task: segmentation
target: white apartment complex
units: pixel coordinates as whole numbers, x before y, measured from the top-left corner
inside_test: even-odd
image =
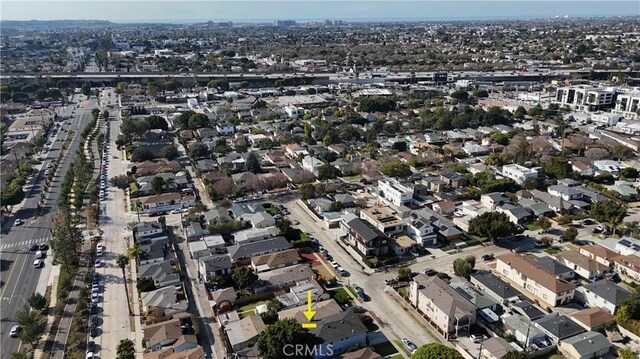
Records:
[[[397,180],[391,179],[381,180],[378,183],[379,195],[387,201],[397,207],[411,203],[413,196],[413,190],[410,188],[401,184]]]
[[[614,109],[610,112],[620,115],[626,119],[636,120],[640,119],[640,115],[637,113],[640,108],[640,90],[634,90],[632,91],[618,94],[616,100]]]
[[[537,179],[538,175],[538,170],[529,168],[516,164],[509,164],[504,166],[503,167],[502,174],[506,177],[511,179],[515,181],[516,183],[521,184],[525,183],[528,180],[533,180]]]
[[[588,112],[597,111],[605,107],[611,106],[613,104],[616,93],[616,89],[611,87],[604,88],[588,85],[572,85],[574,86],[561,87],[556,90],[556,95],[554,99],[554,102],[562,106],[567,106],[572,109],[580,110]]]

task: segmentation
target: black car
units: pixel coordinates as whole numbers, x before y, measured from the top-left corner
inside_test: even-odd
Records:
[[[89,333],[92,338],[94,338],[98,336],[99,335],[98,330],[98,328],[96,327],[91,327]]]
[[[40,247],[36,244],[34,244],[30,246],[30,251],[37,251],[39,248]]]
[[[39,250],[44,251],[49,249],[49,245],[46,243],[44,243],[39,245]]]
[[[93,341],[89,341],[86,348],[88,352],[94,352],[95,350],[95,342]]]
[[[423,271],[425,275],[432,276],[438,273],[433,269],[429,268],[428,268]]]
[[[483,255],[482,258],[485,261],[490,261],[494,259],[495,258],[493,254],[485,254],[487,255]]]

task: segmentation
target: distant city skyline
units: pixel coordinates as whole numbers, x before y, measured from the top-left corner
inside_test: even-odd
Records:
[[[302,22],[329,19],[352,21],[431,21],[520,19],[543,18],[559,16],[586,17],[640,16],[640,1],[597,0],[575,1],[555,0],[451,1],[360,1],[356,0],[296,1],[263,1],[259,0],[247,1],[115,1],[27,1],[1,1],[0,6],[0,19],[5,20],[106,20],[119,23],[148,22],[188,23],[210,21],[265,22],[281,19],[290,19]]]

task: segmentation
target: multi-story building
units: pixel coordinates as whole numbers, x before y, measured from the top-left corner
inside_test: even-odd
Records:
[[[391,179],[377,181],[378,183],[379,195],[387,201],[392,204],[398,207],[412,203],[413,193],[412,189],[399,183],[397,180]]]
[[[475,324],[477,307],[473,304],[462,295],[437,276],[430,277],[420,274],[413,278],[409,288],[409,301],[415,307],[446,337],[452,334],[460,335],[468,332],[471,325]]]
[[[557,89],[554,102],[562,106],[567,106],[572,109],[580,110],[588,112],[592,111],[596,111],[607,108],[613,107],[616,90],[615,88],[604,88],[588,85],[573,85],[575,86],[562,87]]]
[[[550,307],[555,307],[565,303],[569,302],[573,299],[575,291],[575,286],[565,280],[556,278],[554,275],[548,272],[539,265],[532,259],[527,256],[514,253],[508,253],[497,257],[497,264],[496,271],[517,285],[525,289],[540,301]]]
[[[405,232],[406,224],[402,219],[397,216],[395,211],[388,207],[375,207],[361,210],[360,214],[360,218],[368,222],[386,235],[389,236]]]
[[[356,248],[365,256],[377,256],[389,254],[389,239],[386,235],[369,223],[359,218],[355,218],[346,223],[348,229],[348,233],[347,237],[350,245],[354,246]]]
[[[516,164],[510,164],[503,166],[502,175],[513,180],[518,184],[522,184],[529,180],[536,180],[538,176],[538,170],[529,168]]]
[[[615,107],[610,111],[613,113],[618,114],[627,119],[631,119],[636,120],[640,118],[640,114],[637,112],[640,108],[640,91],[632,91],[623,93],[619,93],[616,97]]]

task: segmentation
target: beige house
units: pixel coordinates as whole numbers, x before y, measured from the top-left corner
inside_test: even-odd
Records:
[[[360,218],[368,222],[383,233],[388,236],[404,232],[406,224],[401,218],[396,215],[396,212],[389,207],[375,207],[361,210],[360,214]]]
[[[549,273],[529,256],[513,253],[506,253],[496,258],[497,262],[496,271],[507,278],[513,283],[525,289],[535,297],[539,302],[551,307],[555,307],[572,300],[575,292],[575,286],[565,280],[556,278],[553,273]]]
[[[409,300],[414,307],[446,337],[453,332],[458,336],[462,334],[467,333],[471,325],[475,324],[477,307],[464,297],[458,292],[437,276],[431,277],[422,274],[418,274],[410,284],[409,293]]]
[[[620,254],[603,246],[594,244],[580,247],[579,253],[592,259],[599,263],[611,268],[613,267],[613,259],[619,256]]]
[[[251,266],[255,273],[259,273],[271,270],[285,267],[297,264],[299,263],[301,259],[297,249],[289,249],[283,251],[252,257],[251,262]]]
[[[582,278],[589,280],[595,280],[603,277],[604,273],[608,271],[609,267],[589,257],[582,255],[577,251],[566,251],[556,255],[556,258],[563,264],[571,269]]]

